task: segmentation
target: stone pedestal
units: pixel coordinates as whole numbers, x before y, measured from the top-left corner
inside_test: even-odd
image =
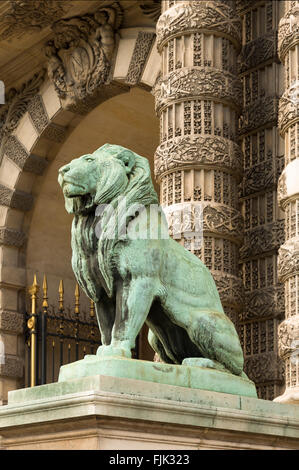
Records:
[[[282,404],[247,397],[149,382],[138,380],[98,375],[9,392],[8,404],[0,409],[0,445],[1,449],[68,450],[74,449],[139,450],[163,450],[241,449],[299,449],[299,409],[296,405]]]

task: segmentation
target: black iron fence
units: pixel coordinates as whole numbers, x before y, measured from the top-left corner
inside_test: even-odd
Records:
[[[94,303],[89,299],[89,312],[83,312],[80,308],[80,291],[77,283],[74,294],[74,308],[65,310],[64,303],[64,285],[61,279],[58,289],[57,308],[49,307],[48,296],[48,289],[46,276],[43,277],[42,294],[35,274],[33,283],[28,290],[30,298],[30,309],[26,316],[25,341],[26,346],[25,369],[25,387],[41,385],[58,381],[59,371],[61,366],[84,358],[88,354],[95,354],[102,341],[96,319]],[[132,353],[133,358],[139,358],[139,347],[140,336],[136,340],[136,346]]]
[[[40,385],[57,381],[60,367],[65,364],[83,359],[86,354],[95,354],[98,347],[101,343],[100,333],[96,321],[94,304],[91,300],[88,314],[83,315],[80,311],[80,292],[77,284],[75,291],[74,307],[71,312],[64,309],[64,294],[63,281],[60,281],[58,292],[59,296],[57,309],[49,308],[47,281],[45,276],[42,288],[42,306],[38,309],[38,296],[40,288],[34,275],[34,283],[28,288],[31,304],[30,313],[26,314],[25,342],[26,346],[25,371],[25,386],[31,386]]]

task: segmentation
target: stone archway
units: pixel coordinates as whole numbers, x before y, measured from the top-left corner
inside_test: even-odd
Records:
[[[0,402],[5,403],[8,391],[17,388],[21,385],[23,376],[23,332],[24,320],[23,313],[25,308],[24,293],[27,284],[26,273],[26,241],[30,218],[26,215],[33,209],[35,195],[32,190],[37,177],[43,175],[47,167],[68,137],[84,118],[81,109],[71,111],[63,108],[61,101],[50,79],[43,80],[42,73],[39,78],[42,83],[31,98],[28,106],[13,131],[9,133],[1,150],[0,181],[0,246],[1,252],[0,275],[0,337],[5,349],[5,361],[0,366]],[[128,91],[133,87],[137,86],[150,91],[155,82],[160,71],[160,59],[155,46],[155,34],[152,28],[145,29],[131,28],[118,31],[120,37],[114,57],[110,84],[103,87],[103,94],[99,93],[99,103]],[[85,115],[90,110],[84,109]]]

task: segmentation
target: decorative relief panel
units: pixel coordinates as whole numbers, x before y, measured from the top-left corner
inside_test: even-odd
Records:
[[[243,260],[249,257],[268,252],[268,251],[277,250],[284,241],[284,220],[280,221],[275,221],[274,223],[263,226],[261,226],[249,231],[246,231],[244,239],[244,244],[240,250],[240,256]]]
[[[279,278],[281,282],[285,282],[287,278],[292,276],[299,275],[299,237],[296,237],[286,241],[284,245],[282,245],[279,251],[278,264],[278,272]]]
[[[155,175],[159,178],[166,172],[175,168],[205,165],[212,165],[216,168],[224,168],[236,173],[241,173],[242,153],[239,146],[232,141],[222,137],[216,136],[187,136],[183,137],[176,137],[162,144],[157,148],[155,156]]]
[[[244,45],[240,54],[238,58],[239,62],[239,72],[241,73],[246,72],[251,69],[260,66],[269,61],[278,60],[277,53],[277,31],[272,31],[268,34],[260,37]]]
[[[293,47],[299,42],[299,7],[298,2],[286,13],[280,21],[279,26],[278,39],[278,43],[279,55],[282,62],[284,62],[285,57],[288,51]]]
[[[6,98],[6,104],[1,106],[0,111],[0,156],[1,154],[5,143],[8,137],[17,127],[20,120],[27,110],[31,101],[38,92],[40,87],[44,80],[46,71],[44,69],[36,74],[18,90],[14,89],[10,89]]]
[[[108,83],[111,63],[115,46],[115,32],[120,26],[122,19],[122,11],[118,3],[113,3],[113,7],[102,7],[93,14],[60,20],[51,26],[54,33],[54,38],[46,44],[45,50],[48,61],[48,74],[65,106],[71,105],[79,101],[83,101],[92,97],[99,87]]]
[[[244,301],[244,310],[240,314],[239,318],[240,322],[244,322],[249,321],[255,319],[261,319],[269,316],[270,311],[273,317],[282,317],[284,312],[284,290],[282,285],[278,284],[278,285],[263,288],[245,292]]]
[[[155,38],[155,34],[141,31],[139,32],[133,53],[131,62],[129,66],[128,72],[126,78],[126,83],[132,86],[137,84],[140,79],[147,59],[154,42]]]
[[[290,317],[282,322],[279,326],[278,330],[278,334],[279,340],[278,339],[279,354],[281,358],[285,358],[287,356],[298,354],[299,336],[299,327],[298,318]]]
[[[298,94],[298,84],[294,83],[294,86],[285,91],[280,99],[279,104],[279,114],[278,121],[282,136],[286,132],[287,128],[299,121],[299,100],[297,96]]]
[[[249,378],[257,384],[278,380],[283,381],[284,364],[277,356],[273,351],[268,353],[262,354],[245,358],[245,371]]]
[[[155,90],[156,102],[156,109],[159,113],[162,108],[166,106],[171,102],[184,99],[198,98],[200,96],[210,98],[228,103],[238,108],[242,105],[242,87],[239,78],[226,71],[216,69],[211,67],[207,68],[203,67],[185,68],[177,70],[159,81]]]
[[[271,127],[276,125],[278,117],[278,107],[279,101],[278,97],[274,96],[274,97],[269,96],[262,99],[258,101],[254,104],[244,108],[242,116],[240,117],[239,130],[240,134],[245,134],[251,132],[260,127]]]
[[[180,35],[182,31],[186,34],[203,30],[209,30],[212,32],[222,33],[232,41],[238,49],[241,38],[241,24],[240,19],[236,16],[234,11],[230,6],[223,3],[208,1],[200,1],[194,0],[186,4],[178,4],[167,10],[161,15],[157,23],[157,32],[158,46],[161,51],[164,42],[175,36]]]
[[[11,12],[0,17],[1,30],[0,28],[0,41],[9,39],[13,36],[20,37],[26,33],[39,31],[50,25],[64,15],[70,7],[70,1],[64,0],[32,0],[28,1],[20,0],[10,0],[11,8]]]

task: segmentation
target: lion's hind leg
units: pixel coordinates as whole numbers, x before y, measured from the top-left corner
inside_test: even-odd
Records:
[[[212,363],[202,363],[202,365],[218,369],[224,368],[234,374],[238,376],[242,374],[244,361],[243,354],[239,339],[237,333],[233,324],[227,316],[223,312],[205,311],[195,312],[189,326],[188,331],[190,338],[198,347],[201,352],[202,357],[212,361]]]

